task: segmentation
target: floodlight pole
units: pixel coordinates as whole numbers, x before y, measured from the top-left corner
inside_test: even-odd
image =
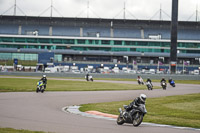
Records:
[[[125,21],[126,18],[126,3],[124,1],[124,12],[123,17]]]
[[[196,11],[196,22],[198,22],[198,6],[197,4]]]
[[[16,9],[17,5],[16,4],[16,0],[15,0],[14,9],[14,16],[16,16]]]
[[[88,0],[87,5],[87,18],[89,18],[89,8],[90,10],[89,4],[89,0]]]
[[[170,60],[171,74],[175,74],[176,73],[177,57],[177,36],[178,20],[178,0],[172,0],[172,11],[171,26],[171,41],[170,56]]]
[[[162,19],[162,5],[160,3],[160,22]]]
[[[52,19],[53,13],[53,0],[51,0],[51,7],[50,16]]]

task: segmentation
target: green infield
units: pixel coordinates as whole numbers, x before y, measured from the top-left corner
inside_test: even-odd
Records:
[[[24,129],[19,130],[10,128],[0,128],[0,133],[46,133],[44,132],[40,131],[36,131],[22,130]]]
[[[115,90],[132,90],[147,89],[145,85],[137,85],[129,84],[111,83],[96,82],[78,81],[60,80],[52,80],[48,79],[48,82],[46,91],[96,91]],[[29,91],[35,91],[36,89],[36,84],[39,79],[37,80],[38,79],[12,78],[0,78],[0,92],[10,92]],[[154,86],[154,89],[162,88]]]
[[[130,79],[126,78],[128,79],[122,78],[124,79],[120,78],[94,78],[94,80],[101,80],[116,81],[137,81],[137,79]],[[198,80],[175,80],[176,83],[187,84],[200,84],[200,81]],[[48,79],[52,78],[61,79],[81,79],[85,80],[85,78],[83,77],[48,77]],[[0,76],[5,77],[3,76],[8,77],[12,77],[10,78],[15,77],[23,77],[32,78],[29,76],[21,76],[17,75],[19,76],[14,75],[10,76],[12,75],[0,75]],[[156,79],[152,79],[152,83],[156,82],[160,82],[160,80]],[[33,78],[37,78],[40,79],[41,77],[36,76],[32,76]],[[146,79],[143,80],[146,81]]]
[[[186,95],[172,96],[156,98],[148,98],[146,102],[146,107],[148,112],[144,119],[145,122],[149,122],[154,123],[171,125],[188,127],[199,128],[200,128],[200,93],[198,94],[192,94]],[[91,104],[81,105],[82,107],[79,109],[84,112],[86,111],[93,110],[94,110],[102,112],[107,113],[118,115],[118,108],[122,107],[123,105],[127,105],[132,101],[121,101],[119,102],[99,103],[95,104]]]

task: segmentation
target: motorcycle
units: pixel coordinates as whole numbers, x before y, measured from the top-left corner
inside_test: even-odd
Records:
[[[153,90],[153,88],[150,82],[146,82],[147,89],[149,90]]]
[[[144,84],[143,80],[139,79],[138,80],[138,84],[140,85],[144,85]]]
[[[125,110],[121,110],[123,109],[119,108],[119,113],[120,113],[117,119],[117,124],[120,125],[124,124],[125,123],[134,124],[132,125],[136,127],[138,126],[142,123],[143,119],[143,118],[147,112],[147,111],[144,104],[140,104],[139,106],[134,108],[128,112],[126,110],[128,107],[127,105],[124,105],[124,108]]]
[[[171,86],[174,87],[175,87],[175,82],[172,80],[170,83]]]
[[[166,91],[167,83],[163,81],[162,80],[161,85],[164,91],[165,89]]]
[[[36,93],[40,92],[43,93],[45,89],[44,88],[43,80],[42,82],[41,80],[37,82],[37,86]]]
[[[89,75],[87,79],[87,75],[86,77],[85,75],[86,81],[92,81],[93,83],[93,78],[90,74],[90,77]]]

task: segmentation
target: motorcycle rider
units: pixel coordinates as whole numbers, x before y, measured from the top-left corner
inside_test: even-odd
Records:
[[[151,85],[153,89],[153,85],[151,79],[148,77],[146,81],[147,83],[148,81]]]
[[[174,87],[175,87],[175,83],[173,79],[170,77],[168,81],[171,86]]]
[[[170,85],[172,81],[173,81],[171,77],[170,77],[168,81],[169,83]]]
[[[167,87],[167,83],[164,77],[163,76],[160,82],[162,87],[163,87],[163,83],[162,85],[163,81]]]
[[[140,96],[136,98],[127,106],[125,110],[127,111],[125,112],[128,112],[134,108],[137,108],[140,104],[144,104],[145,106],[145,102],[147,97],[145,94],[140,94]]]
[[[160,82],[160,83],[165,82],[166,84],[166,81],[164,77],[163,76]]]
[[[42,75],[44,76],[39,80],[43,81],[44,87],[45,90],[46,88],[47,80],[46,75]]]
[[[88,72],[86,75],[86,80],[89,81],[89,76],[90,76]]]
[[[139,85],[141,84],[145,84],[143,82],[143,80],[141,76],[138,76],[137,80]]]

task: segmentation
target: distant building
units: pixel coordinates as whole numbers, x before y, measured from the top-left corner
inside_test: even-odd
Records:
[[[0,60],[12,60],[16,58],[20,60],[38,60],[38,53],[53,52],[54,54],[54,62],[71,62],[75,61],[77,62],[81,61],[100,62],[114,62],[127,63],[127,60],[123,56],[128,56],[128,64],[134,61],[138,63],[148,63],[153,62],[156,64],[161,57],[162,59],[162,63],[169,63],[170,49],[170,21],[138,20],[110,19],[86,18],[76,18],[42,17],[20,16],[0,16]],[[184,61],[189,61],[191,65],[199,65],[200,60],[200,26],[198,22],[192,22],[180,21],[178,28],[178,63],[182,63]]]

